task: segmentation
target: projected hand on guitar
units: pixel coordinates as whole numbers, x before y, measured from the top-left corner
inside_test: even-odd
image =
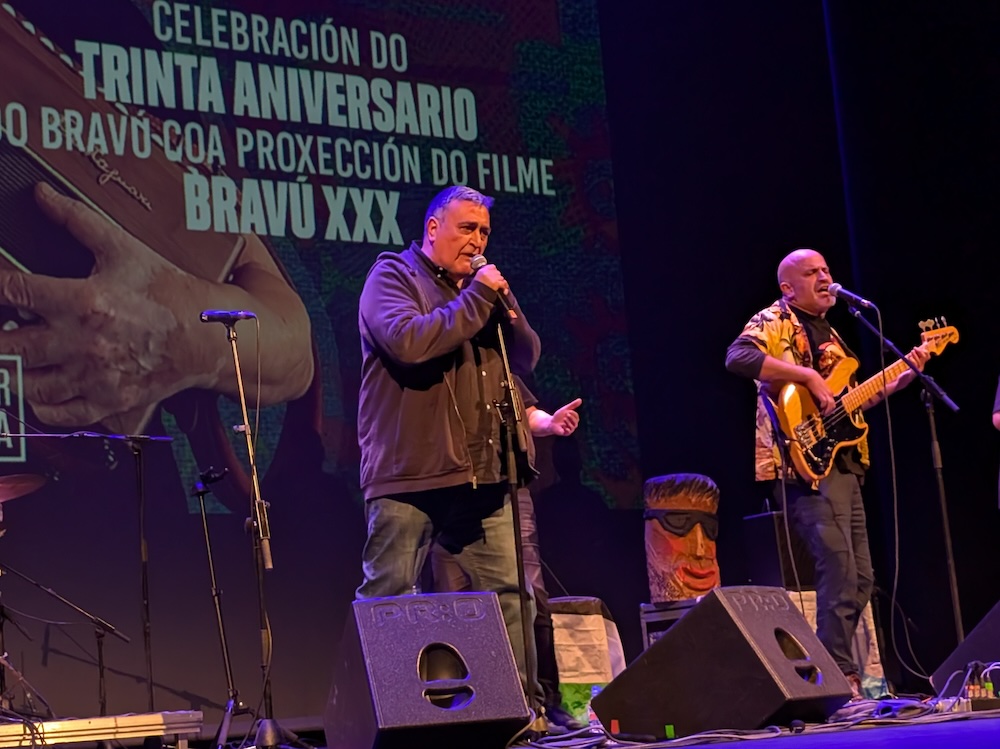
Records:
[[[855,387],[850,384],[858,365],[856,359],[846,358],[838,362],[823,382],[833,396],[832,405],[814,397],[813,388],[801,383],[788,383],[780,389],[775,406],[781,430],[787,441],[791,461],[799,475],[807,481],[819,481],[830,473],[838,450],[858,444],[865,437],[868,427],[861,417],[861,412],[910,382],[916,375],[902,359]],[[916,368],[921,370],[931,355],[940,353],[948,344],[959,341],[958,330],[952,326],[930,328],[932,322],[922,323],[921,344],[913,349],[906,357]]]
[[[48,219],[94,254],[94,270],[85,278],[58,278],[42,274],[0,269],[0,304],[17,308],[32,324],[8,327],[0,334],[0,353],[18,353],[24,364],[23,394],[40,422],[62,428],[100,423],[118,431],[129,431],[143,425],[152,406],[190,387],[231,392],[224,346],[210,352],[197,322],[197,311],[208,300],[265,309],[278,298],[282,310],[300,310],[301,302],[292,290],[268,272],[266,253],[248,246],[232,274],[236,283],[224,284],[194,277],[80,201],[61,195],[44,183],[35,190],[36,201]],[[274,388],[264,400],[279,401],[299,394],[311,373],[307,372],[291,393]],[[308,352],[307,326],[299,349]],[[267,292],[254,297],[253,290]]]

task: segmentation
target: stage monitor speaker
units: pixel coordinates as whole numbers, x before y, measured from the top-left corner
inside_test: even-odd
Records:
[[[447,593],[380,598],[353,602],[336,660],[332,685],[323,721],[329,749],[409,749],[420,746],[464,746],[502,749],[515,734],[529,722],[529,713],[496,594],[490,593]]]
[[[948,698],[956,696],[962,685],[965,671],[968,665],[974,662],[989,664],[1000,660],[1000,602],[998,602],[956,648],[931,677],[931,683],[940,698]],[[949,682],[951,675],[956,674]]]
[[[758,729],[772,724],[787,725],[791,720],[822,721],[847,702],[852,693],[848,682],[784,589],[775,587],[741,586],[714,589],[693,607],[593,699],[592,706],[605,728],[612,732],[666,738],[719,729]]]

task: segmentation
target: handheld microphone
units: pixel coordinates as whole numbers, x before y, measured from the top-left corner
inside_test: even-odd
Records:
[[[840,283],[831,283],[828,289],[829,293],[839,299],[843,299],[848,304],[857,307],[872,309],[876,308],[875,304],[859,295],[844,289]]]
[[[498,290],[498,301],[508,315],[512,318],[516,318],[517,315],[506,296],[503,292]],[[477,254],[472,257],[471,262],[471,266],[474,273],[488,264],[488,260],[482,254]]]
[[[256,314],[248,310],[205,310],[199,314],[201,322],[221,322],[229,324],[245,319],[256,318]]]

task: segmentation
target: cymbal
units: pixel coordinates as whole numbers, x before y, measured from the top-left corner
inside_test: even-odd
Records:
[[[26,474],[10,474],[12,475],[0,476],[0,503],[31,493],[42,487],[46,482],[46,477],[42,475]]]

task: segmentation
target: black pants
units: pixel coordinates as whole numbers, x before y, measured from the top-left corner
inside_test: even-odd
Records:
[[[861,665],[856,662],[853,650],[853,640],[860,617],[872,594],[874,577],[866,525],[866,518],[858,476],[835,468],[819,485],[817,491],[806,485],[789,482],[787,486],[788,512],[793,526],[805,543],[814,562],[816,575],[817,635],[844,674],[859,674]]]

